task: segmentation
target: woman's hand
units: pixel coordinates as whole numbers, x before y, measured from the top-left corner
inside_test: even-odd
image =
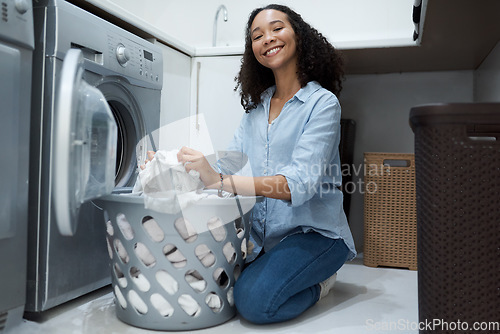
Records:
[[[183,163],[187,172],[194,170],[200,173],[200,178],[206,187],[212,189],[217,188],[217,185],[220,180],[220,176],[211,166],[208,161],[202,153],[188,147],[182,147],[178,153],[177,158],[180,163]]]
[[[152,160],[156,152],[152,151],[147,151],[147,159],[146,159],[144,164],[139,167],[143,170],[144,170],[146,166],[146,164]]]

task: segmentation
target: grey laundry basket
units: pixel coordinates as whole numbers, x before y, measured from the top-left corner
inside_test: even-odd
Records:
[[[188,330],[204,328],[220,324],[232,318],[236,312],[232,298],[233,286],[243,267],[250,227],[251,208],[260,197],[205,198],[177,214],[167,214],[145,209],[143,197],[127,194],[113,194],[94,201],[103,208],[106,222],[108,249],[111,261],[112,286],[114,290],[117,316],[121,321],[142,328],[160,330]],[[215,228],[210,228],[210,222],[220,222]],[[186,225],[191,232],[186,234]]]

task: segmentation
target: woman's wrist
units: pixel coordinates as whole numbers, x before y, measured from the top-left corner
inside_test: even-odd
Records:
[[[206,179],[201,179],[204,183],[206,189],[220,189],[221,185],[221,173],[219,173],[213,170],[209,175],[207,175]],[[226,177],[223,174],[222,177],[225,180]]]
[[[221,197],[222,197],[222,194],[224,186],[224,177],[222,173],[219,173],[220,180],[220,184],[218,190],[218,196]]]

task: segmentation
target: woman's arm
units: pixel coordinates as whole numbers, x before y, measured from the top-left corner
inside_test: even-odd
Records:
[[[223,190],[232,193],[249,196],[257,195],[284,200],[291,200],[291,195],[286,178],[282,175],[266,176],[256,177],[233,175],[223,175],[222,186],[223,184]],[[215,171],[210,165],[202,153],[187,147],[183,147],[177,155],[178,161],[185,164],[186,171],[195,170],[199,172],[201,180],[208,189],[220,189],[221,183],[220,174]]]
[[[282,175],[254,177],[234,175],[223,175],[223,190],[229,192],[237,194],[250,196],[255,195],[284,200],[291,200],[291,195],[286,178]],[[220,189],[220,175],[218,183],[208,187],[212,189]]]

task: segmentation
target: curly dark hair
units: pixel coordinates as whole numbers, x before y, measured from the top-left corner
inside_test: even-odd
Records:
[[[324,88],[338,95],[342,88],[342,82],[344,78],[344,72],[343,68],[344,62],[341,54],[320,32],[304,21],[300,15],[285,5],[271,4],[265,7],[255,9],[250,15],[247,23],[245,35],[245,48],[241,63],[240,73],[235,77],[236,84],[235,91],[239,89],[241,97],[241,103],[246,112],[251,112],[261,101],[261,95],[266,89],[275,84],[275,79],[272,71],[259,63],[255,57],[252,50],[251,26],[255,18],[261,11],[271,9],[277,10],[286,14],[296,36],[296,40],[298,59],[298,78],[302,88],[310,81],[316,80]]]

